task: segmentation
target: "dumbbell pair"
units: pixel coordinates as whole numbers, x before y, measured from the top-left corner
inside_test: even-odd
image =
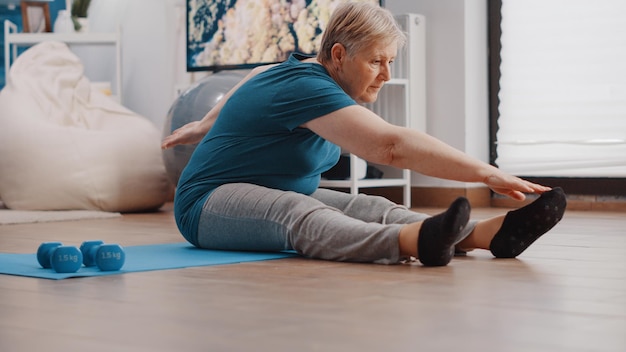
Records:
[[[125,253],[122,247],[117,244],[104,244],[103,241],[86,241],[81,244],[80,249],[74,246],[66,246],[59,242],[45,242],[40,245],[37,252],[37,259],[40,265],[44,268],[51,268],[60,273],[72,273],[78,271],[84,263],[85,267],[96,266],[103,271],[112,271],[119,270],[123,265],[125,261]]]

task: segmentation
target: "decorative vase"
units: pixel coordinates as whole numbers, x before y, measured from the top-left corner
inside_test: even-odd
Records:
[[[70,16],[69,12],[66,10],[60,10],[54,23],[53,28],[53,33],[71,33],[75,32],[74,25]]]

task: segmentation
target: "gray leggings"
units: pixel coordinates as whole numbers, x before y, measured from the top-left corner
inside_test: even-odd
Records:
[[[200,219],[196,246],[209,249],[264,251],[294,250],[306,257],[336,261],[371,262],[384,264],[397,263],[402,259],[399,253],[398,235],[403,224],[425,220],[429,215],[413,212],[382,197],[361,194],[357,195],[325,189],[319,189],[309,196],[298,193],[273,189],[245,183],[234,183],[221,186],[214,190],[204,205]],[[473,224],[465,229],[466,235],[474,228]]]

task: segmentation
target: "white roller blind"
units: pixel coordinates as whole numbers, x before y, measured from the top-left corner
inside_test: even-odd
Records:
[[[502,169],[515,175],[534,176],[595,177],[626,177],[626,0],[502,0],[502,37],[499,124],[496,164]]]

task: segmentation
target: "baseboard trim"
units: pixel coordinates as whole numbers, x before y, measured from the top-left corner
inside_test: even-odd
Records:
[[[491,192],[487,187],[457,188],[431,187],[419,187],[415,186],[411,188],[411,207],[447,207],[457,198],[462,196],[467,198],[473,207],[491,207]],[[394,202],[401,204],[403,203],[403,193],[401,187],[377,187],[373,188],[363,188],[358,191],[366,194],[382,196]]]
[[[448,207],[457,197],[464,197],[468,199],[472,207],[490,207],[491,192],[488,187],[455,188],[433,187],[412,187],[411,197],[412,201],[412,207]]]

